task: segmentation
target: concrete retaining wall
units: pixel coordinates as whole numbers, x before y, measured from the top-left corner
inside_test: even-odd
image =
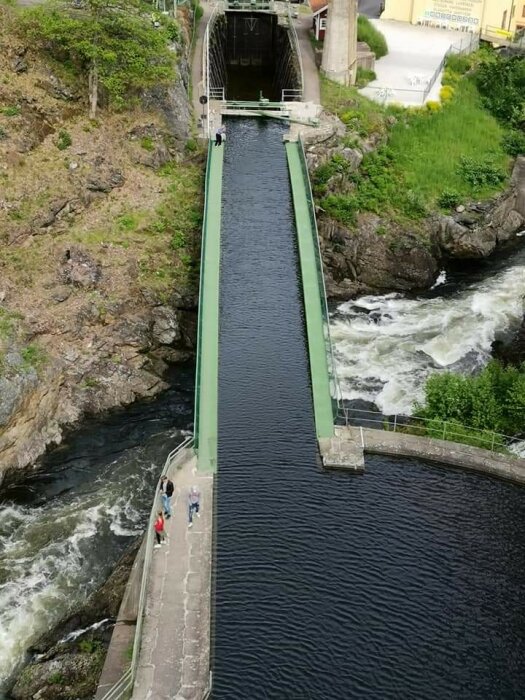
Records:
[[[516,483],[525,485],[525,459],[503,455],[486,450],[457,443],[430,438],[410,435],[404,433],[352,427],[343,427],[336,430],[337,434],[343,438],[348,435],[348,441],[361,442],[365,453],[418,458],[433,462],[441,466],[453,466],[484,474]]]

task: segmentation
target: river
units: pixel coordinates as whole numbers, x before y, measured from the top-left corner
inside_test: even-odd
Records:
[[[493,340],[506,337],[521,324],[524,312],[525,282],[525,249],[500,257],[496,259],[442,273],[438,285],[426,294],[418,296],[395,294],[362,297],[339,305],[331,316],[331,331],[340,385],[344,400],[361,399],[375,403],[384,414],[412,413],[414,402],[422,400],[425,380],[432,373],[446,370],[464,373],[476,372],[490,360]]]
[[[140,402],[127,409],[113,412],[101,420],[88,420],[59,447],[48,454],[39,464],[37,470],[11,486],[5,484],[0,491],[0,698],[8,680],[23,660],[29,644],[55,624],[66,614],[84,602],[86,597],[102,583],[133,537],[141,533],[149,513],[154,486],[167,455],[182,439],[191,426],[193,407],[193,366],[184,366],[173,372],[170,389],[154,401]]]

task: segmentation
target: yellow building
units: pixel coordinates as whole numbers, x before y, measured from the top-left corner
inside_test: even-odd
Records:
[[[516,31],[525,26],[525,0],[386,0],[382,19],[390,19],[409,22],[422,25],[475,33],[499,33],[503,36],[513,35]]]

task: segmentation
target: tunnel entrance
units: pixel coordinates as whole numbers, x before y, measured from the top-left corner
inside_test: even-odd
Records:
[[[275,13],[247,11],[228,11],[218,16],[210,27],[209,52],[209,76],[210,94],[219,95],[224,87],[224,98],[228,100],[258,100],[261,94],[272,101],[278,101],[292,99],[301,99],[300,91],[301,83],[299,60],[289,17]]]

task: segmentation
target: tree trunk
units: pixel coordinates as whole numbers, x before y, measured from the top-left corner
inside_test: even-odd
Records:
[[[95,119],[97,110],[98,100],[98,69],[97,65],[94,60],[89,71],[88,81],[89,83],[89,91],[90,113],[89,112],[90,119]]]

